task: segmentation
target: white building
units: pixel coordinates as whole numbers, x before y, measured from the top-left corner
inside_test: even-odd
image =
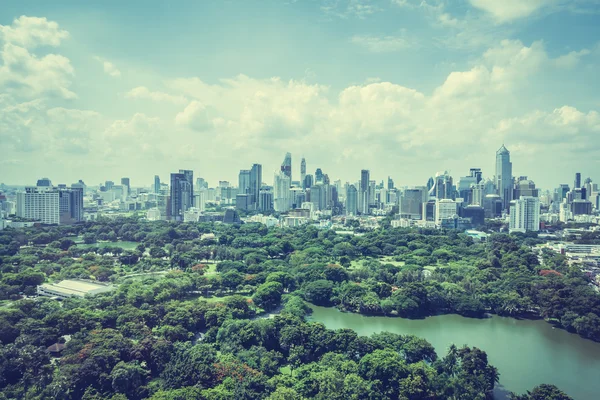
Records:
[[[157,221],[162,219],[160,210],[157,208],[150,208],[146,213],[146,217],[148,221]]]
[[[510,213],[509,232],[518,232],[539,231],[540,213],[540,201],[538,197],[524,196],[516,200],[512,201],[510,205]]]
[[[60,196],[59,191],[51,187],[26,187],[24,191],[17,193],[17,214],[19,217],[36,220],[44,224],[60,224]]]
[[[184,222],[198,222],[200,217],[202,213],[198,208],[194,207],[190,208],[184,212]]]
[[[443,219],[450,218],[457,214],[457,203],[450,199],[438,199],[436,202],[436,223],[439,224]]]
[[[290,177],[286,175],[282,172],[277,173],[279,174],[275,174],[274,181],[273,189],[274,193],[273,195],[274,201],[274,210],[278,212],[284,212],[288,211],[291,207],[292,203],[292,199],[290,187],[291,187],[291,181]]]

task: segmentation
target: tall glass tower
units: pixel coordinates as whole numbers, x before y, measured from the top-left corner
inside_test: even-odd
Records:
[[[495,180],[497,192],[502,200],[503,208],[505,210],[509,210],[510,201],[512,200],[513,188],[512,165],[510,161],[510,153],[503,144],[500,149],[496,153],[496,171]]]
[[[283,172],[286,176],[290,178],[290,182],[291,182],[292,176],[292,160],[291,153],[287,152],[285,156],[283,163],[281,165],[281,172]]]

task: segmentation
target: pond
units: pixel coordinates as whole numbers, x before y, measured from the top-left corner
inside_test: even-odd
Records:
[[[484,319],[475,319],[454,315],[434,316],[419,320],[385,317],[365,316],[358,314],[340,312],[334,308],[311,306],[313,312],[309,320],[321,322],[329,329],[351,328],[361,335],[369,335],[373,333],[385,331],[400,334],[412,334],[427,340],[434,346],[439,356],[444,355],[449,346],[453,343],[460,347],[464,344],[484,350],[488,355],[490,363],[497,367],[500,373],[500,385],[506,390],[521,393],[543,383],[549,383],[557,386],[575,399],[600,399],[600,343],[593,342],[562,330],[553,328],[550,324],[540,320],[524,320],[495,316]],[[499,389],[496,398],[504,398]]]

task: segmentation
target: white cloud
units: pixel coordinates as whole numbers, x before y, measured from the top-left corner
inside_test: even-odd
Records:
[[[95,55],[94,59],[102,64],[104,73],[112,77],[113,77],[117,78],[121,76],[121,71],[111,62],[101,57]]]
[[[489,14],[499,23],[504,23],[530,16],[541,8],[557,3],[555,0],[469,0],[472,5],[477,8],[484,11]]]
[[[60,55],[49,54],[39,58],[35,55],[30,53],[26,48],[7,43],[3,47],[1,58],[3,62],[0,66],[0,87],[7,92],[22,97],[33,98],[45,95],[70,99],[78,97],[69,89],[74,74],[74,70],[69,59]]]
[[[567,54],[561,56],[555,59],[555,65],[560,68],[571,69],[578,65],[582,57],[586,56],[591,54],[591,51],[587,49],[583,49],[579,51],[573,51]]]
[[[327,14],[341,18],[355,17],[361,19],[363,19],[381,10],[379,6],[375,5],[372,0],[326,0],[320,9]]]
[[[140,86],[130,90],[129,92],[125,93],[125,97],[131,99],[148,99],[157,102],[167,102],[175,104],[188,104],[188,99],[184,96],[178,96],[158,91],[152,91],[147,88],[148,87]]]
[[[197,131],[203,131],[208,129],[213,126],[213,124],[207,108],[205,105],[197,101],[192,101],[183,111],[177,114],[175,120],[176,124],[189,127],[190,128]]]
[[[375,36],[356,35],[351,38],[351,43],[361,46],[374,53],[381,53],[394,52],[405,49],[412,46],[412,43],[404,37],[396,36],[385,36],[381,37]]]
[[[10,43],[28,48],[33,48],[46,45],[55,47],[59,45],[61,41],[69,37],[69,32],[60,29],[58,23],[53,21],[49,21],[45,18],[29,17],[23,15],[13,21],[12,25],[0,26],[0,36],[6,43]]]

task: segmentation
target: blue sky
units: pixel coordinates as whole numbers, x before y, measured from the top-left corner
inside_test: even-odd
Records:
[[[395,0],[199,1],[104,1],[100,2],[3,0],[0,13],[0,182],[30,184],[43,175],[67,184],[83,178],[89,185],[130,175],[134,186],[150,184],[155,173],[165,178],[170,171],[187,168],[215,183],[218,179],[237,181],[237,171],[257,161],[263,164],[264,181],[268,183],[286,151],[292,152],[296,175],[303,154],[310,172],[319,167],[332,177],[353,182],[364,167],[379,181],[391,175],[399,185],[419,185],[437,171],[448,170],[456,177],[466,174],[469,167],[482,167],[486,176],[493,176],[494,152],[503,142],[512,152],[514,175],[527,175],[545,189],[570,182],[575,172],[598,179],[600,136],[600,0]]]

